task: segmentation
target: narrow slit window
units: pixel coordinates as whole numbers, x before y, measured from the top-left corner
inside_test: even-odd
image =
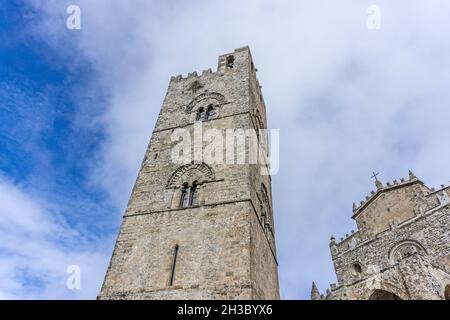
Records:
[[[172,266],[169,281],[169,286],[172,286],[174,282],[174,279],[176,267],[177,257],[179,249],[179,245],[177,243],[174,248],[173,255]]]

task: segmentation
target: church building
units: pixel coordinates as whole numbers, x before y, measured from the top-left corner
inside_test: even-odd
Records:
[[[346,235],[338,241],[332,235],[330,243],[331,254],[337,278],[338,284],[332,284],[325,294],[320,294],[315,284],[313,283],[311,295],[312,300],[356,300],[417,300],[428,299],[437,300],[450,299],[450,187],[442,185],[438,190],[428,187],[409,170],[409,178],[397,180],[383,184],[374,173],[376,190],[371,192],[359,205],[353,204],[353,217],[359,230]]]

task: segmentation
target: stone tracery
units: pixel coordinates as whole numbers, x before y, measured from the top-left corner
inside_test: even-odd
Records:
[[[426,251],[422,245],[416,241],[412,240],[404,240],[394,245],[390,251],[389,255],[389,259],[391,263],[395,263],[407,257],[411,256],[415,254],[424,254],[427,252]]]

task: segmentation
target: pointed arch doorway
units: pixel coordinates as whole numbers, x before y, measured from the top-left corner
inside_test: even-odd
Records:
[[[369,298],[369,300],[403,300],[395,294],[391,292],[384,290],[378,289],[376,290],[375,290]]]

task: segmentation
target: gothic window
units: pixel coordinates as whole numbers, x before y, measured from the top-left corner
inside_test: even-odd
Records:
[[[232,56],[228,56],[226,62],[226,68],[229,69],[233,69],[234,67],[234,63],[235,59],[234,56],[230,55]]]
[[[214,107],[213,105],[209,105],[207,109],[206,114],[205,120],[211,120],[212,118],[215,114]]]
[[[391,263],[395,263],[410,256],[417,254],[425,254],[426,252],[422,245],[419,243],[415,241],[411,240],[406,240],[397,244],[391,249],[390,254],[390,259]]]
[[[205,115],[205,111],[203,107],[202,107],[198,109],[196,116],[196,121],[200,121],[204,119]]]
[[[187,183],[185,183],[182,188],[180,203],[180,207],[184,207],[182,208],[188,207],[189,204],[189,200],[190,196],[189,197],[190,192],[190,188]]]

